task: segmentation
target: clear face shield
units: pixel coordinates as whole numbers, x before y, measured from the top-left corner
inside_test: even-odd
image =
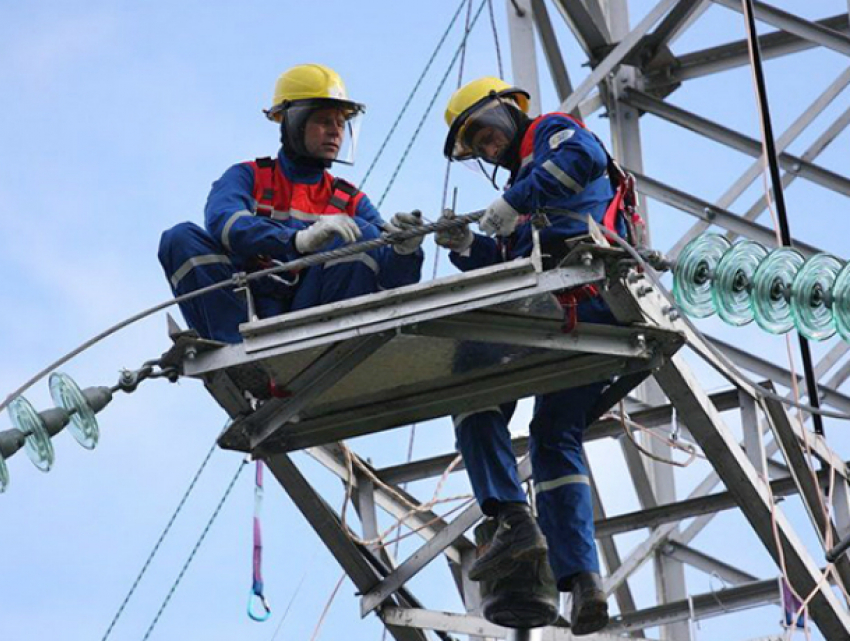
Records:
[[[518,131],[518,126],[510,111],[512,107],[516,108],[516,103],[509,98],[496,97],[484,103],[468,114],[460,117],[450,131],[451,151],[451,158],[462,163],[466,167],[475,173],[484,177],[498,189],[496,182],[496,174],[499,167],[509,168],[509,161],[507,157]],[[484,167],[484,162],[491,164],[492,168]]]
[[[350,165],[354,163],[361,120],[364,109],[362,105],[354,102],[328,99],[300,102],[288,106],[283,115],[283,122],[286,129],[286,145],[298,155],[328,163],[337,162]]]

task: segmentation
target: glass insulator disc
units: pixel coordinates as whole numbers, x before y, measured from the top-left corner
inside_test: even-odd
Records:
[[[8,409],[13,426],[26,435],[25,448],[28,455],[33,464],[40,470],[46,472],[50,470],[55,460],[54,450],[45,424],[43,420],[28,401],[22,397],[17,397],[9,404]]]
[[[836,278],[832,291],[832,309],[837,331],[845,341],[850,342],[850,262],[846,262]]]
[[[678,304],[687,315],[698,318],[708,317],[715,312],[711,291],[712,283],[716,268],[724,253],[730,248],[731,244],[725,237],[718,234],[702,234],[687,244],[677,259],[674,276],[673,293]]]
[[[760,244],[753,241],[743,241],[735,245],[724,254],[717,266],[712,285],[712,294],[714,306],[719,316],[727,323],[734,326],[741,326],[752,322],[754,315],[751,299],[754,275],[760,264],[768,254],[768,250]]]
[[[95,414],[81,390],[71,377],[64,373],[54,372],[49,379],[49,384],[51,396],[56,405],[65,409],[70,413],[70,423],[69,428],[76,441],[86,449],[94,449],[99,439],[99,429]]]
[[[785,334],[795,326],[791,312],[790,299],[791,286],[798,271],[805,261],[804,257],[794,249],[783,247],[772,250],[758,267],[754,275],[751,299],[755,321],[763,329],[774,334]]]
[[[795,326],[802,335],[811,340],[826,340],[835,334],[836,328],[831,306],[831,293],[838,274],[842,267],[841,261],[830,254],[817,254],[806,261],[800,269],[792,284],[790,304]]]
[[[0,456],[0,493],[5,492],[9,484],[10,480],[8,469],[1,453]]]

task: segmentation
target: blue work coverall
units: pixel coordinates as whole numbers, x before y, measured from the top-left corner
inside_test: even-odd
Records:
[[[537,501],[539,523],[548,543],[550,564],[561,591],[569,589],[568,579],[579,572],[600,572],[594,536],[593,513],[589,477],[582,446],[586,416],[603,391],[606,383],[596,383],[537,396],[530,428],[530,450]],[[585,127],[563,114],[547,114],[533,121],[524,135],[521,147],[522,165],[502,196],[520,214],[529,214],[538,208],[551,207],[590,215],[600,223],[614,194],[606,171],[609,157],[600,142]],[[519,480],[508,425],[517,403],[509,403],[473,413],[454,417],[457,444],[466,465],[475,496],[485,514],[495,515],[497,502],[525,502],[527,498]],[[524,215],[511,236],[497,240],[475,233],[472,245],[462,254],[451,252],[450,259],[460,270],[466,271],[530,255],[532,248],[532,226]],[[540,232],[544,252],[563,246],[563,239],[587,233],[587,224],[567,216],[550,215],[551,225]],[[579,321],[614,324],[614,317],[599,297],[578,304],[577,314]]]
[[[190,222],[180,223],[162,234],[159,258],[176,297],[231,278],[235,272],[259,270],[258,257],[286,262],[301,257],[294,244],[295,234],[311,225],[323,214],[341,212],[328,210],[333,177],[316,163],[292,161],[282,147],[277,157],[275,182],[277,203],[271,216],[258,215],[255,194],[255,163],[242,163],[232,166],[214,183],[205,207],[205,230]],[[389,245],[303,270],[297,276],[284,274],[285,280],[266,276],[251,282],[257,316],[263,318],[418,282],[423,260],[423,250],[401,256]],[[225,288],[179,304],[188,325],[204,337],[230,343],[243,341],[237,327],[248,320],[245,295]],[[367,197],[360,192],[348,205],[362,233],[361,241],[378,238],[385,223]],[[321,249],[327,251],[344,245],[338,237]]]

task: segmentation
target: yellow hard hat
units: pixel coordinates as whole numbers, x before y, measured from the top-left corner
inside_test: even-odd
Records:
[[[345,86],[340,76],[333,70],[326,66],[319,64],[304,64],[293,67],[281,74],[275,85],[271,108],[265,111],[266,117],[276,122],[281,122],[285,108],[293,102],[311,100],[326,100],[335,103],[339,103],[339,107],[358,113],[365,110],[364,106],[348,99]]]
[[[452,127],[458,117],[484,99],[490,97],[510,97],[514,99],[521,110],[527,114],[530,96],[526,91],[510,85],[501,79],[493,77],[483,77],[468,83],[456,91],[449,100],[445,113],[445,119],[448,126]]]
[[[529,105],[529,93],[498,78],[492,77],[483,77],[468,83],[456,91],[449,100],[445,113],[445,118],[449,131],[444,148],[445,157],[455,160],[463,160],[476,155],[463,141],[465,134],[471,132],[471,127],[467,127],[482,114],[501,104],[500,98],[508,98],[522,113],[527,113]]]

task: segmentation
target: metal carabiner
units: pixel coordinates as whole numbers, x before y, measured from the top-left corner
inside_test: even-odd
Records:
[[[269,618],[271,611],[267,599],[261,594],[256,594],[252,587],[249,596],[247,610],[247,614],[253,621],[260,622],[264,622]],[[259,613],[255,612],[255,604],[258,603],[263,607],[263,612]]]

